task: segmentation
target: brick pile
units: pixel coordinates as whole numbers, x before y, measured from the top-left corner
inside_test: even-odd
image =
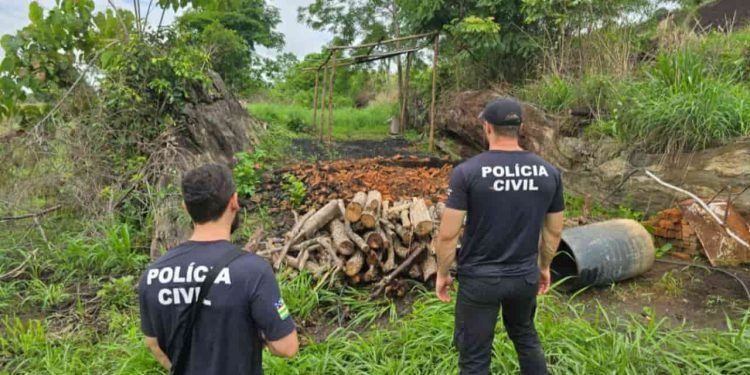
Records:
[[[660,246],[670,242],[674,248],[673,254],[680,258],[683,252],[690,259],[699,253],[700,244],[697,236],[694,230],[684,218],[682,212],[679,208],[669,208],[660,212],[647,222],[648,225],[652,226]]]

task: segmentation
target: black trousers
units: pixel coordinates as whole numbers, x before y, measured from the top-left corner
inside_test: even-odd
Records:
[[[520,364],[521,373],[525,375],[542,375],[547,373],[544,355],[533,320],[535,313],[539,278],[537,273],[525,277],[503,278],[481,278],[459,277],[459,285],[455,316],[454,344],[458,348],[460,375],[481,375],[490,373],[490,368],[495,328],[501,306],[504,326],[515,347]]]

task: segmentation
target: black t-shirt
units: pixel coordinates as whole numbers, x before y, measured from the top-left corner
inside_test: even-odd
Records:
[[[447,207],[468,212],[460,251],[457,256],[458,275],[469,277],[491,277],[526,276],[538,272],[537,258],[540,235],[544,218],[547,213],[558,212],[564,210],[563,188],[560,174],[556,168],[532,152],[524,151],[503,151],[491,150],[471,158],[455,168],[450,179]]]
[[[279,288],[270,265],[261,257],[249,253],[239,257],[218,274],[202,308],[200,317],[195,326],[186,374],[263,374],[262,365],[263,336],[269,341],[278,340],[293,332],[295,325],[280,295]],[[156,337],[161,348],[173,363],[181,344],[182,332],[170,343],[180,317],[192,301],[197,300],[201,283],[210,269],[236,246],[227,241],[194,242],[188,241],[172,249],[148,267],[139,282],[141,329],[146,336]]]

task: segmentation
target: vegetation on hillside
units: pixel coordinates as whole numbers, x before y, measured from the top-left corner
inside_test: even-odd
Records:
[[[316,137],[312,109],[315,72],[325,51],[298,58],[288,54],[266,60],[254,52],[258,46],[280,49],[284,38],[275,30],[280,21],[278,10],[261,0],[156,0],[153,9],[108,9],[97,13],[94,0],[57,0],[48,10],[30,1],[28,26],[0,40],[5,53],[0,72],[0,218],[53,208],[48,214],[0,222],[0,373],[101,374],[165,374],[141,342],[135,285],[147,262],[153,224],[153,202],[177,187],[158,188],[157,174],[172,167],[158,163],[164,152],[173,151],[172,135],[178,130],[185,106],[212,92],[217,73],[239,97],[250,98],[249,113],[271,124],[254,149],[236,155],[234,171],[242,198],[252,198],[264,176],[296,157],[289,152],[292,137]],[[644,0],[522,1],[492,0],[454,2],[438,0],[316,0],[300,11],[300,19],[315,29],[336,31],[335,44],[368,42],[421,32],[441,31],[438,91],[495,88],[539,104],[549,111],[564,114],[573,109],[589,113],[594,121],[583,131],[590,137],[614,137],[629,146],[655,152],[702,149],[750,134],[750,30],[697,33],[684,27],[681,20],[701,0],[682,0],[683,12],[666,30],[656,2]],[[265,356],[269,374],[315,373],[404,374],[455,372],[457,361],[451,347],[452,307],[439,303],[422,285],[413,285],[414,305],[410,310],[390,300],[369,300],[368,291],[316,282],[308,274],[279,273],[284,297],[300,325],[336,327],[315,337],[307,337],[299,357],[291,361]],[[668,325],[651,311],[632,316],[601,306],[592,309],[560,293],[541,299],[538,323],[553,373],[687,373],[743,374],[750,368],[750,314],[727,322],[727,330],[697,329],[683,325]],[[334,87],[334,139],[384,138],[390,118],[399,113],[399,86],[404,90],[404,66],[387,60],[339,69]],[[420,52],[412,65],[407,137],[416,138],[427,122],[432,78],[429,52]],[[267,206],[243,213],[244,224],[236,236],[245,239],[259,226],[269,231],[279,224]],[[517,371],[512,346],[499,327],[493,373]],[[285,176],[281,190],[292,206],[302,205],[307,188],[300,180]],[[623,207],[613,211],[594,204],[592,216],[641,218],[642,214]],[[153,28],[154,18],[167,8],[179,11],[176,23]],[[571,215],[584,211],[582,198],[566,197]]]

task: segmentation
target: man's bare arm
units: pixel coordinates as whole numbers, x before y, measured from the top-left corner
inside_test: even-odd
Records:
[[[146,347],[150,350],[152,354],[157,360],[165,369],[170,370],[171,368],[171,363],[167,355],[163,352],[159,346],[157,338],[153,337],[146,337],[144,341]]]
[[[297,353],[299,348],[298,334],[297,336],[296,328],[292,333],[278,340],[274,341],[267,341],[266,344],[269,350],[273,355],[281,357],[290,358],[294,357]]]
[[[547,213],[544,222],[541,235],[540,250],[539,265],[542,270],[548,270],[550,267],[553,259],[560,243],[563,226],[563,212]]]
[[[441,277],[449,275],[449,270],[455,259],[457,243],[466,212],[464,211],[448,208],[446,208],[442,216],[441,223],[438,234],[435,240],[434,246],[437,257],[438,267],[438,273]]]

